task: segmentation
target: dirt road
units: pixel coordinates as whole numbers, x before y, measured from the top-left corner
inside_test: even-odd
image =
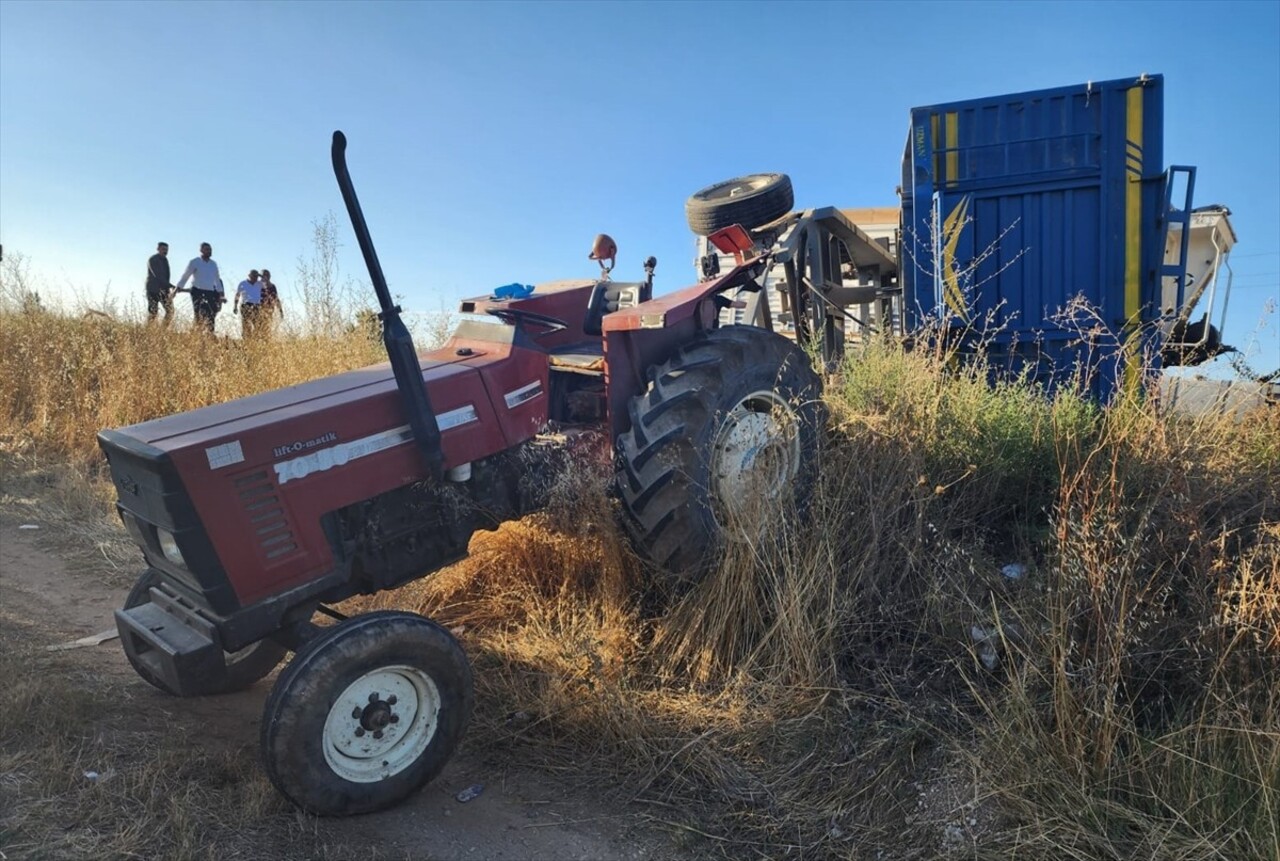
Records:
[[[646,824],[641,811],[610,808],[585,792],[542,774],[516,770],[469,751],[465,745],[436,782],[392,811],[345,819],[317,819],[300,814],[289,824],[294,840],[300,830],[334,857],[385,857],[407,859],[631,859],[679,857],[682,853],[666,833]],[[96,569],[58,539],[56,527],[0,513],[0,624],[32,623],[42,645],[57,645],[114,629],[113,610],[122,604],[127,587],[120,573]],[[65,653],[88,674],[110,677],[125,693],[119,705],[172,733],[185,733],[190,745],[244,757],[249,746],[256,747],[261,709],[273,676],[241,694],[179,701],[152,688],[133,674],[115,638],[96,646],[81,646]],[[455,800],[461,789],[484,783],[483,794],[466,804]],[[261,857],[276,857],[266,847]]]

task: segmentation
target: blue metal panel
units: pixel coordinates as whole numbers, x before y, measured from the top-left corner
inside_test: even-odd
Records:
[[[1158,318],[1164,195],[1162,77],[1127,79],[914,108],[903,164],[902,276],[906,326],[912,330],[943,319],[972,343],[984,342],[993,361],[1017,370],[1031,364],[1035,377],[1056,385],[1081,369],[1092,375],[1091,388],[1100,397],[1109,398],[1119,381],[1121,350],[1141,354],[1140,324]],[[1063,311],[1078,297],[1098,314],[1090,338],[1080,337],[1081,320],[1066,321]]]

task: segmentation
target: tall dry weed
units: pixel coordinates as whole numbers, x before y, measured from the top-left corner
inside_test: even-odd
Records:
[[[984,719],[976,724],[992,792],[1017,828],[994,836],[995,845],[1070,858],[1280,858],[1280,696],[1280,616],[1275,611],[1280,582],[1276,537],[1280,507],[1280,461],[1274,456],[1280,435],[1275,415],[1260,414],[1244,425],[1217,418],[1174,419],[1159,413],[1152,404],[1131,399],[1105,412],[1091,441],[1062,439],[1052,541],[1046,543],[1043,588],[1006,608],[1006,617],[1029,635],[1010,647],[1007,687],[980,696]]]
[[[0,428],[23,435],[44,448],[84,463],[96,459],[96,432],[103,428],[119,427],[384,361],[380,343],[355,330],[340,337],[299,336],[257,340],[216,339],[195,331],[173,331],[158,326],[96,318],[78,319],[40,310],[32,313],[5,313],[0,320]]]

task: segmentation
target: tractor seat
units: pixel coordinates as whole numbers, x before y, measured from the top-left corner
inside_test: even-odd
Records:
[[[603,316],[623,308],[632,307],[639,303],[647,285],[643,283],[620,283],[608,281],[598,281],[591,293],[582,328],[585,335],[601,336]],[[559,348],[549,354],[549,362],[551,370],[595,376],[602,376],[604,371],[603,345],[599,339]]]
[[[572,345],[555,350],[548,355],[551,370],[595,376],[604,375],[604,360],[601,343],[596,341]]]

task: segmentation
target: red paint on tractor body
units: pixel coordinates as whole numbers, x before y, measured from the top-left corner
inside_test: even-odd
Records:
[[[239,607],[248,608],[328,575],[339,568],[324,520],[331,513],[416,483],[436,481],[408,427],[408,418],[390,366],[386,363],[118,429],[115,433],[144,445],[149,459],[164,458],[171,462]],[[602,316],[596,323],[603,334],[593,336],[584,325],[600,281],[576,280],[540,285],[530,297],[502,300],[486,297],[463,302],[462,312],[475,315],[495,310],[507,325],[465,322],[441,349],[418,354],[422,376],[440,431],[440,455],[444,471],[495,456],[534,438],[552,418],[552,353],[601,353],[610,440],[629,428],[627,401],[644,390],[646,371],[716,324],[715,294],[748,279],[747,267],[737,267],[723,277]],[[126,492],[120,498],[126,523],[150,549],[152,563],[182,580],[186,575],[160,558],[157,540],[146,541],[147,515],[156,503]],[[187,579],[187,586],[197,594],[210,588]],[[133,480],[121,473],[117,482],[123,489]],[[129,472],[122,459],[115,472]]]
[[[640,305],[619,310],[604,317],[602,325],[609,424],[612,440],[627,431],[631,424],[627,405],[630,399],[645,390],[647,369],[669,358],[680,346],[691,343],[699,333],[715,327],[718,310],[713,298],[724,290],[749,280],[753,264],[738,266],[721,276],[651,300]]]
[[[389,364],[383,364],[123,428],[121,432],[170,455],[242,607],[313,579],[333,567],[332,551],[320,520],[328,512],[428,478],[426,465],[407,432],[395,433],[407,424]],[[421,354],[423,378],[441,426],[441,446],[446,469],[494,454],[533,437],[547,423],[547,369],[546,355],[534,347],[455,336],[443,349]],[[525,392],[509,407],[505,396],[523,388]]]

